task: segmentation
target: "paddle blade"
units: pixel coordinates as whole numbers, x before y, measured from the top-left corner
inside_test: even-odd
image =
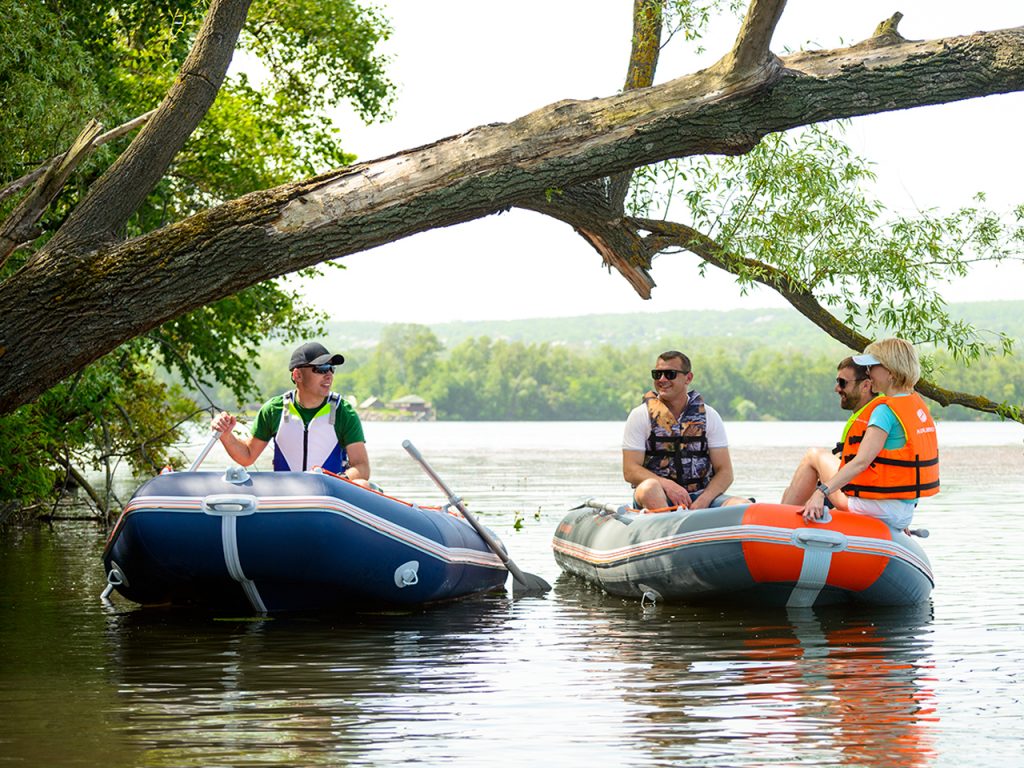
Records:
[[[513,575],[513,596],[517,596],[536,595],[543,594],[551,590],[551,585],[542,578],[534,574],[524,572],[520,572],[518,576]]]

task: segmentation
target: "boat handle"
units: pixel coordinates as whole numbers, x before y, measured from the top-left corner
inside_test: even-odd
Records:
[[[799,528],[794,530],[792,537],[792,543],[800,548],[809,549],[818,549],[834,551],[841,551],[847,549],[848,539],[844,534],[838,531],[806,528]]]
[[[256,497],[248,495],[214,494],[203,497],[201,507],[204,514],[219,516],[246,516],[256,512],[257,506]]]

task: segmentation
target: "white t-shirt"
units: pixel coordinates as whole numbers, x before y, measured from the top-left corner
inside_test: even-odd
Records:
[[[632,451],[646,451],[647,441],[651,430],[649,413],[646,403],[641,403],[630,412],[625,423],[622,446],[623,450]],[[718,412],[710,406],[705,404],[706,424],[706,433],[709,449],[729,447],[723,420]]]

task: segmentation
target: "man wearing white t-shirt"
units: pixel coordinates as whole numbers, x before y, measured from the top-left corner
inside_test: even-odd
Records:
[[[634,489],[635,505],[648,510],[659,510],[681,506],[696,509],[734,504],[748,503],[748,499],[727,496],[726,492],[734,477],[724,424],[718,412],[706,404],[699,393],[687,388],[694,378],[689,358],[678,350],[661,353],[651,374],[655,388],[644,396],[644,401],[630,412],[625,425],[623,440],[623,477]]]

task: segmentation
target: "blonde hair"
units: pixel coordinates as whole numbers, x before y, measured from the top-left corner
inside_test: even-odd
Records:
[[[896,387],[914,387],[920,378],[921,370],[918,355],[913,345],[903,339],[895,338],[889,338],[869,343],[863,353],[874,355],[891,374],[892,382]]]

